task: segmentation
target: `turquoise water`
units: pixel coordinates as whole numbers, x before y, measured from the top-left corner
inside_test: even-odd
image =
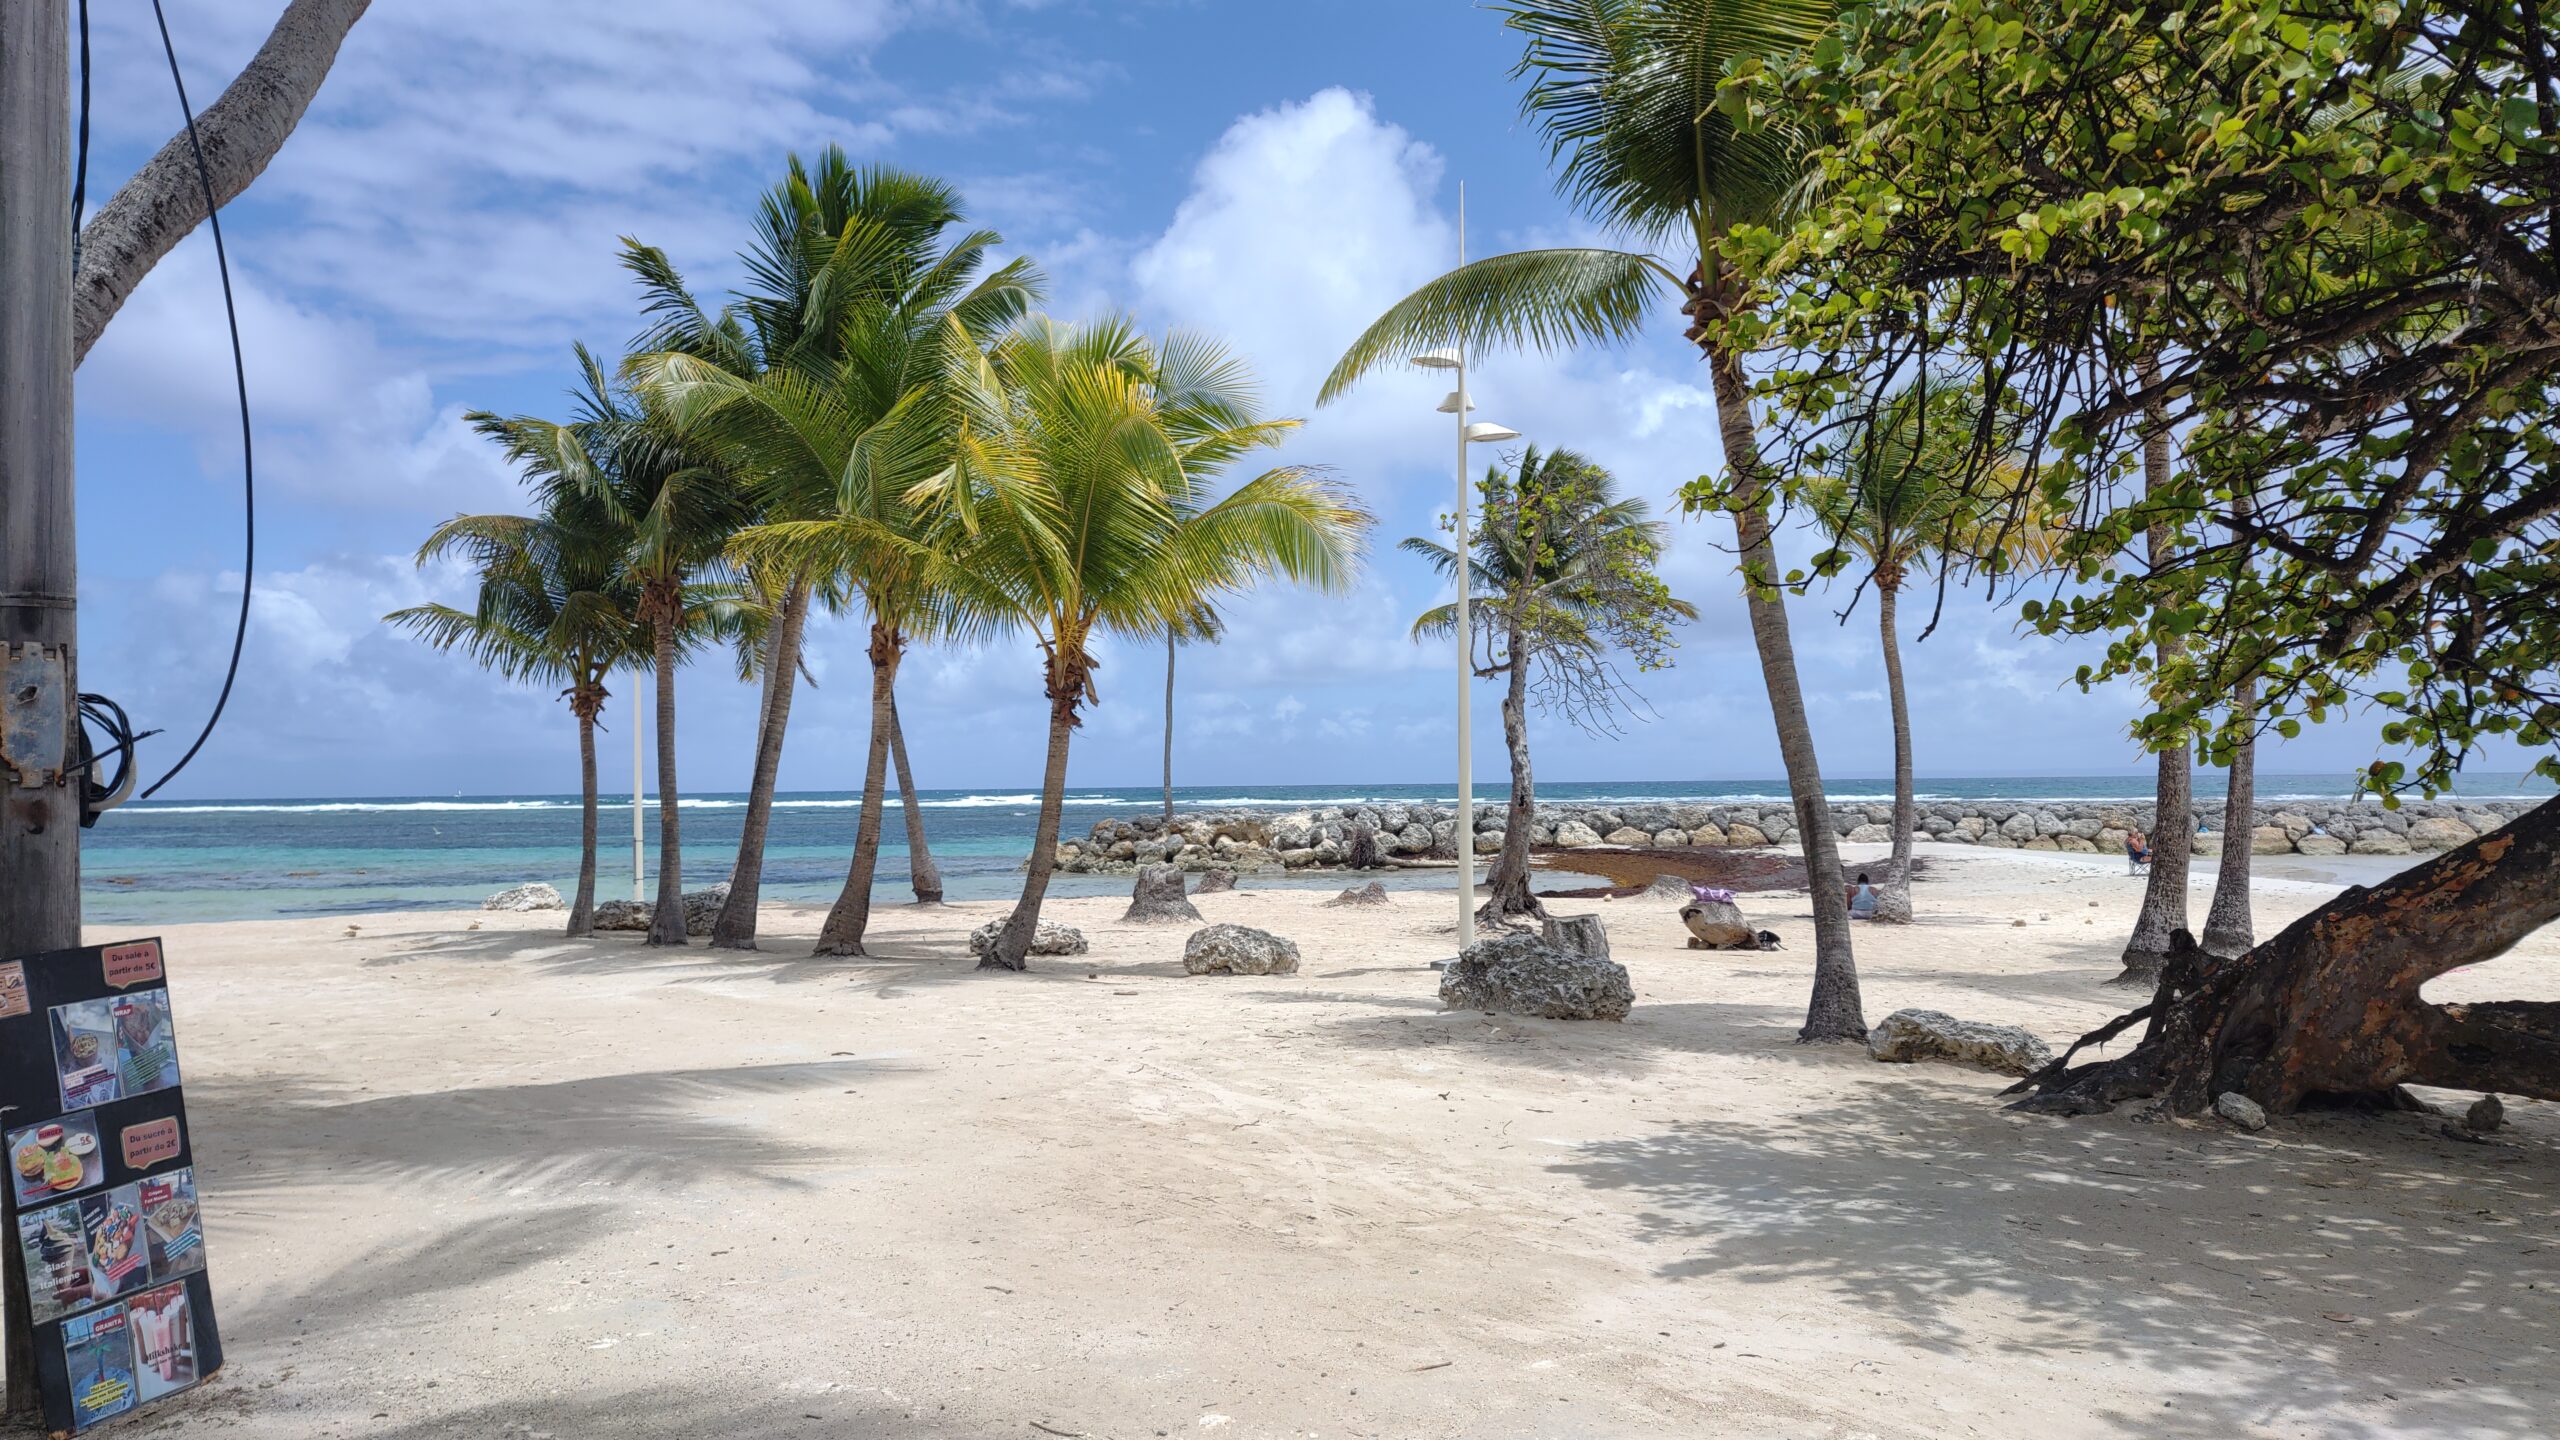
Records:
[[[471,907],[498,889],[539,879],[570,893],[576,878],[579,807],[575,796],[455,797],[165,802],[130,805],[105,816],[84,842],[85,912],[91,923],[133,925]],[[931,845],[951,899],[994,899],[1014,893],[1036,820],[1036,794],[1004,791],[920,791]],[[812,903],[833,900],[843,882],[859,805],[854,794],[801,794],[778,799],[766,852],[765,896]],[[1178,808],[1454,801],[1447,784],[1177,788]],[[1783,784],[1757,780],[1560,783],[1540,786],[1540,800],[1558,803],[1785,801]],[[1949,777],[1919,783],[1922,798],[2048,800],[2149,797],[2147,777]],[[686,886],[697,889],[727,878],[737,844],[745,797],[715,793],[681,800]],[[1071,790],[1062,833],[1077,838],[1097,819],[1143,814],[1161,805],[1161,791],[1145,788]],[[631,813],[628,793],[606,802],[599,897],[631,895]],[[875,894],[885,901],[907,896],[908,856],[895,808],[887,820]],[[2262,776],[2258,800],[2347,796],[2352,788],[2343,777]],[[2514,773],[2467,776],[2460,794],[2476,798],[2549,797],[2551,786]],[[1873,803],[1891,798],[1887,782],[1853,778],[1828,783],[1834,801]],[[1125,879],[1060,876],[1052,888],[1061,895],[1124,890]],[[656,813],[644,814],[654,887]],[[1478,804],[1500,804],[1504,789],[1479,785]],[[2199,794],[2217,794],[2218,774],[2199,772]]]

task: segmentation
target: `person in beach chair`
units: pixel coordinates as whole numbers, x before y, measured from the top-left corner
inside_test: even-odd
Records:
[[[2128,860],[2128,874],[2141,874],[2151,864],[2152,852],[2145,835],[2138,831],[2128,831],[2125,843]]]
[[[1855,884],[1847,888],[1847,901],[1851,920],[1870,920],[1874,917],[1878,896],[1868,874],[1861,871]]]

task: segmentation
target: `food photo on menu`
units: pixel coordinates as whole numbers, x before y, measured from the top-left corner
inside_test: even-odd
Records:
[[[118,1075],[123,1095],[131,1096],[172,1088],[181,1083],[167,990],[153,989],[107,1001],[114,1026]]]
[[[62,1105],[66,1111],[90,1107],[122,1097],[116,1019],[109,999],[54,1006],[50,1013]]]
[[[36,1323],[50,1322],[85,1307],[99,1297],[94,1292],[89,1252],[78,1201],[68,1201],[39,1210],[21,1211],[16,1220],[18,1240],[28,1277],[31,1319]]]
[[[18,1206],[25,1207],[82,1190],[104,1179],[104,1159],[94,1115],[86,1111],[8,1132],[5,1143],[11,1159],[11,1177]]]
[[[133,1297],[125,1306],[132,1331],[136,1378],[141,1401],[151,1401],[195,1383],[201,1376],[192,1310],[184,1283],[161,1286]]]
[[[204,1259],[199,1209],[191,1167],[138,1182],[139,1203],[145,1226],[152,1276],[161,1280],[202,1270]]]
[[[61,1331],[76,1429],[130,1410],[136,1401],[132,1346],[125,1306],[112,1305],[64,1320]]]
[[[142,1287],[150,1279],[149,1258],[136,1186],[126,1185],[78,1201],[88,1247],[93,1284],[100,1299]]]

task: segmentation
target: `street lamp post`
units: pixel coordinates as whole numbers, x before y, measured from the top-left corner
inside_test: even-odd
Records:
[[[1417,366],[1454,371],[1455,387],[1437,409],[1455,416],[1457,429],[1457,464],[1455,501],[1457,714],[1458,791],[1453,840],[1459,863],[1457,942],[1461,953],[1474,942],[1474,849],[1471,712],[1472,668],[1469,463],[1469,445],[1476,443],[1498,443],[1519,438],[1519,432],[1491,422],[1469,422],[1466,415],[1473,407],[1467,388],[1464,349],[1462,343],[1413,357]],[[1466,265],[1464,182],[1458,196],[1458,266]]]

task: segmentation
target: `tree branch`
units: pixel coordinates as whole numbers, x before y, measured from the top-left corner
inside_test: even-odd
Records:
[[[216,204],[228,204],[262,173],[295,128],[331,68],[345,35],[369,7],[370,0],[292,0],[255,56],[219,98],[196,119]],[[81,262],[73,286],[75,365],[79,363],[143,278],[183,237],[206,220],[205,193],[183,128],[98,212],[81,233]]]

